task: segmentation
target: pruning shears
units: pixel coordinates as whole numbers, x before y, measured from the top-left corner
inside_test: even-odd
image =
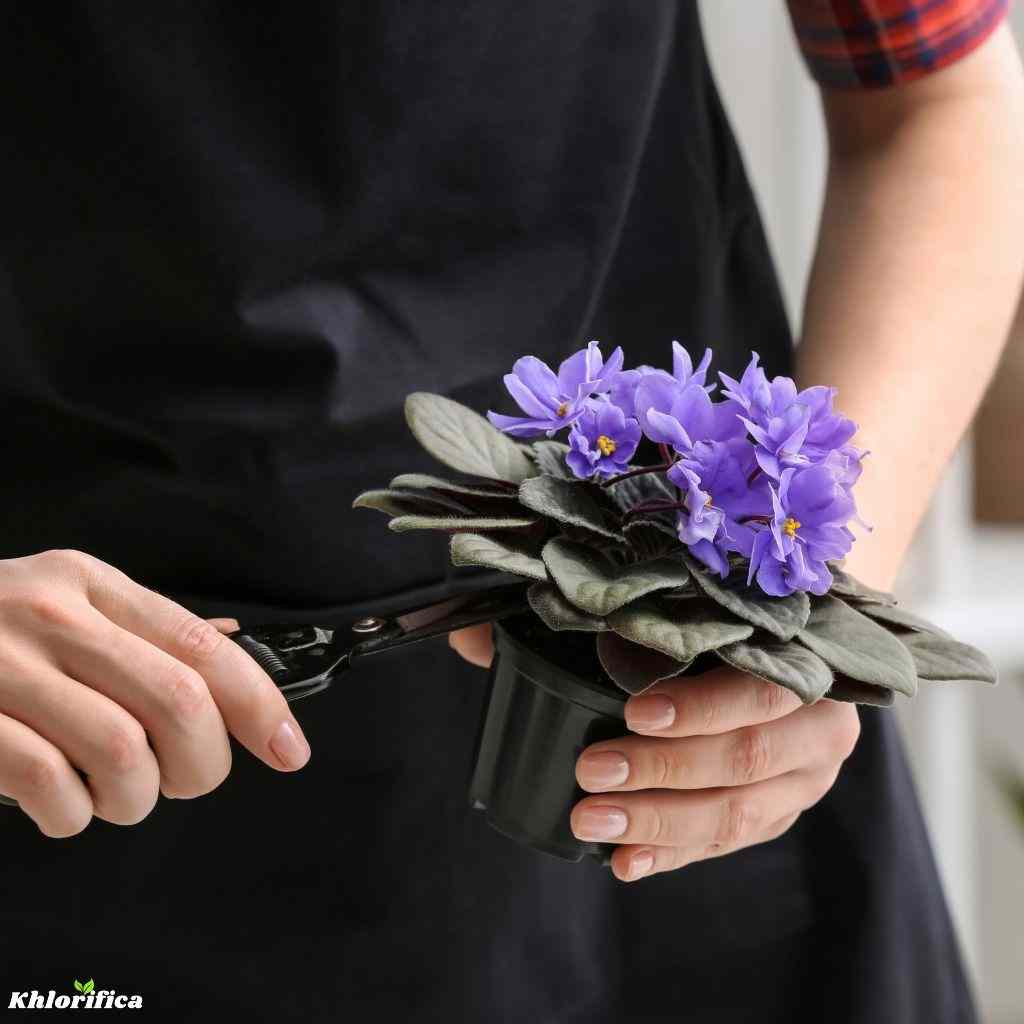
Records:
[[[229,636],[260,665],[290,702],[322,692],[340,675],[370,656],[471,626],[499,619],[528,610],[526,595],[528,583],[517,581],[456,594],[427,605],[402,609],[389,614],[358,617],[347,625],[336,626],[275,624],[241,628]]]

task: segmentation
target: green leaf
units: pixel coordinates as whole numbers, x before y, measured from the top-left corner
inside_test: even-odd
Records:
[[[887,688],[852,680],[847,677],[837,675],[832,687],[826,696],[833,700],[878,707],[891,707],[895,701],[895,691]]]
[[[89,994],[93,992],[95,987],[93,979],[89,979],[83,987],[83,991],[85,994]]]
[[[631,548],[644,559],[659,557],[673,551],[677,551],[679,547],[678,539],[673,528],[653,519],[638,517],[623,524],[623,534]]]
[[[833,675],[829,666],[820,657],[800,645],[789,642],[767,642],[761,643],[751,639],[730,644],[717,650],[716,654],[724,661],[735,668],[790,689],[806,704],[814,703],[827,693],[833,682]]]
[[[569,450],[569,446],[563,443],[549,440],[533,442],[532,450],[538,469],[545,475],[572,481],[577,480],[564,459]]]
[[[953,682],[958,681],[977,681],[995,684],[997,680],[997,672],[989,659],[982,651],[946,636],[919,632],[899,635],[898,639],[909,651],[917,670],[919,678],[931,681]]]
[[[810,612],[810,603],[806,593],[796,592],[786,597],[773,597],[764,593],[758,586],[748,587],[744,575],[733,570],[725,580],[710,572],[688,553],[683,556],[692,571],[697,586],[709,597],[742,619],[784,641],[789,641],[806,625]]]
[[[459,533],[452,537],[450,547],[452,564],[459,566],[471,565],[488,567],[521,576],[547,581],[547,574],[543,561],[524,547],[505,537],[500,538],[473,533]]]
[[[392,519],[388,524],[389,529],[399,533],[418,529],[433,529],[454,532],[481,532],[491,530],[522,530],[536,525],[537,519],[515,517],[495,518],[412,515],[404,515]]]
[[[408,395],[405,404],[405,415],[410,428],[421,445],[439,461],[461,472],[488,479],[504,480],[517,483],[530,477],[534,470],[533,464],[519,445],[474,411],[444,396],[422,392]]]
[[[714,603],[695,600],[673,603],[669,608],[653,599],[647,598],[613,612],[608,618],[608,624],[615,632],[626,639],[658,651],[680,662],[688,663],[701,654],[747,638],[754,632],[750,624],[738,621]]]
[[[667,481],[663,473],[645,473],[610,484],[605,490],[618,509],[625,512],[644,502],[653,501],[676,502],[680,499],[675,489]],[[665,513],[670,522],[674,520],[674,513]]]
[[[486,486],[452,481],[426,474],[411,473],[397,475],[390,483],[390,488],[418,490],[426,490],[491,499],[504,499],[510,501],[518,501],[518,496],[515,490],[505,489],[495,486]]]
[[[83,984],[79,980],[75,979],[73,983],[76,991],[83,992]]]
[[[917,691],[917,675],[913,662],[905,646],[887,630],[840,599],[829,595],[813,600],[807,626],[797,634],[799,641],[817,654],[836,672],[856,681],[889,688],[912,697]]]
[[[873,589],[862,583],[855,578],[836,566],[830,564],[829,568],[833,575],[833,582],[829,592],[834,595],[850,599],[857,603],[867,603],[889,605],[896,605],[896,599],[892,594]]]
[[[559,590],[551,582],[535,583],[527,590],[527,597],[531,607],[550,630],[557,631],[570,631],[603,632],[609,628],[604,619],[580,610],[566,600]]]
[[[471,511],[460,503],[424,492],[405,489],[390,488],[365,491],[353,501],[352,508],[369,508],[381,511],[392,516],[446,512],[466,513]]]
[[[866,603],[856,607],[861,613],[887,626],[894,625],[915,631],[932,633],[942,636],[951,636],[945,630],[923,618],[897,605],[886,605],[870,603]]]
[[[539,476],[523,481],[519,489],[519,500],[522,505],[546,517],[567,525],[583,528],[604,537],[618,541],[622,540],[622,535],[609,526],[598,502],[588,491],[586,485],[573,483],[548,476]]]
[[[611,680],[623,690],[633,695],[641,693],[657,683],[685,671],[689,663],[683,663],[650,648],[630,641],[611,632],[603,632],[597,638],[597,652],[602,667]]]
[[[555,583],[570,602],[587,612],[603,617],[649,593],[686,585],[691,577],[689,571],[679,558],[665,557],[622,565],[613,565],[589,546],[555,537],[547,542],[542,551],[542,558]]]

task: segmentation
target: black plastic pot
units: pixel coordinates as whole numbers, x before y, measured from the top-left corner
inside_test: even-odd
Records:
[[[489,693],[478,739],[469,795],[472,806],[484,813],[489,824],[510,838],[565,860],[578,861],[588,854],[607,864],[612,846],[576,840],[569,827],[571,807],[584,795],[575,780],[574,765],[581,751],[593,742],[624,735],[624,704],[628,696],[607,680],[597,661],[593,634],[551,632],[531,614],[496,622],[494,629],[496,656],[490,672]]]

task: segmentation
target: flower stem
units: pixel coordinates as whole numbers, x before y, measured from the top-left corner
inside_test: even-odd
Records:
[[[630,478],[642,475],[665,471],[672,467],[670,463],[661,464],[661,465],[641,467],[608,479],[600,484],[601,487],[606,488],[614,484]]]
[[[681,501],[676,502],[658,501],[644,502],[630,508],[624,515],[624,521],[632,516],[641,515],[647,512],[686,509],[685,502]]]

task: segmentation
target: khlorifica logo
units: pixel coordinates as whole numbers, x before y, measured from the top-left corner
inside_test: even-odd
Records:
[[[134,1009],[142,1008],[142,996],[138,994],[129,995],[106,989],[96,990],[94,980],[90,977],[87,981],[74,980],[75,995],[58,994],[52,989],[45,994],[35,990],[28,992],[12,991],[8,1009]]]

